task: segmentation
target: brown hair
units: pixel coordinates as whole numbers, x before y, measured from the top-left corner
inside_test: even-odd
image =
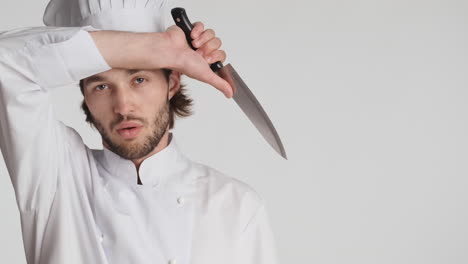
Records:
[[[186,90],[184,85],[182,83],[180,89],[174,95],[170,100],[169,105],[169,129],[173,129],[176,116],[179,117],[186,117],[191,116],[192,112],[191,108],[193,104],[193,100],[185,94]],[[83,99],[81,107],[84,112],[86,116],[86,120],[85,121],[92,125],[92,116],[87,105]],[[164,75],[167,81],[169,81],[169,77],[173,70],[167,69],[163,69]],[[83,80],[80,80],[79,84],[81,92],[84,96],[84,89]]]

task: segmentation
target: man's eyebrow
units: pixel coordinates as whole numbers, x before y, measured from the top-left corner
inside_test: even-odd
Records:
[[[85,78],[84,83],[85,87],[86,86],[92,83],[97,82],[105,81],[106,79],[103,77],[99,75],[95,75]]]
[[[126,71],[128,72],[127,73],[129,76],[135,74],[139,72],[143,71],[145,70],[137,69],[130,69]]]
[[[105,81],[108,79],[100,75],[94,75],[84,79],[86,80],[84,81],[85,85],[86,86],[92,83],[97,82]],[[145,70],[137,69],[127,69],[126,71],[128,76],[138,73]]]

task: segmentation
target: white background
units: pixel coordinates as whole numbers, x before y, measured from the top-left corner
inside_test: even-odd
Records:
[[[255,93],[276,126],[288,153],[289,161],[282,160],[265,142],[232,100],[228,101],[214,89],[198,82],[185,80],[196,103],[194,116],[177,122],[175,132],[179,146],[194,160],[210,165],[253,186],[266,199],[282,263],[361,264],[421,264],[442,263],[459,264],[468,263],[468,35],[468,2],[452,0],[406,0],[368,1],[331,0],[301,1],[247,0],[227,1],[200,0],[177,2],[186,9],[193,22],[199,20],[215,30],[222,39],[230,61]],[[0,165],[0,263],[25,263],[18,212],[10,180],[2,161]],[[99,135],[86,125],[79,106],[82,99],[77,87],[68,87],[53,93],[60,119],[78,130],[90,147],[101,148]],[[42,16],[47,0],[2,1],[0,9],[0,30],[42,25]]]

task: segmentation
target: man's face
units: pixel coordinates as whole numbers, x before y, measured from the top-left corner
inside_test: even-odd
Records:
[[[101,134],[104,142],[110,150],[127,159],[139,159],[150,153],[159,143],[168,128],[169,120],[169,100],[175,92],[173,87],[178,86],[178,82],[173,77],[169,83],[161,70],[138,70],[113,69],[87,78],[83,81],[85,101],[91,113],[93,124]]]

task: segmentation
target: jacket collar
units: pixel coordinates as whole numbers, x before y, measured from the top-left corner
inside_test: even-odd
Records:
[[[163,150],[147,158],[140,164],[139,173],[140,178],[143,185],[155,187],[165,183],[173,178],[173,180],[178,180],[176,175],[186,169],[189,164],[189,160],[180,151],[173,137],[173,133],[169,133],[169,143]],[[130,185],[137,185],[137,172],[136,167],[132,161],[121,157],[108,149],[104,146],[101,165],[109,172],[111,177]]]

